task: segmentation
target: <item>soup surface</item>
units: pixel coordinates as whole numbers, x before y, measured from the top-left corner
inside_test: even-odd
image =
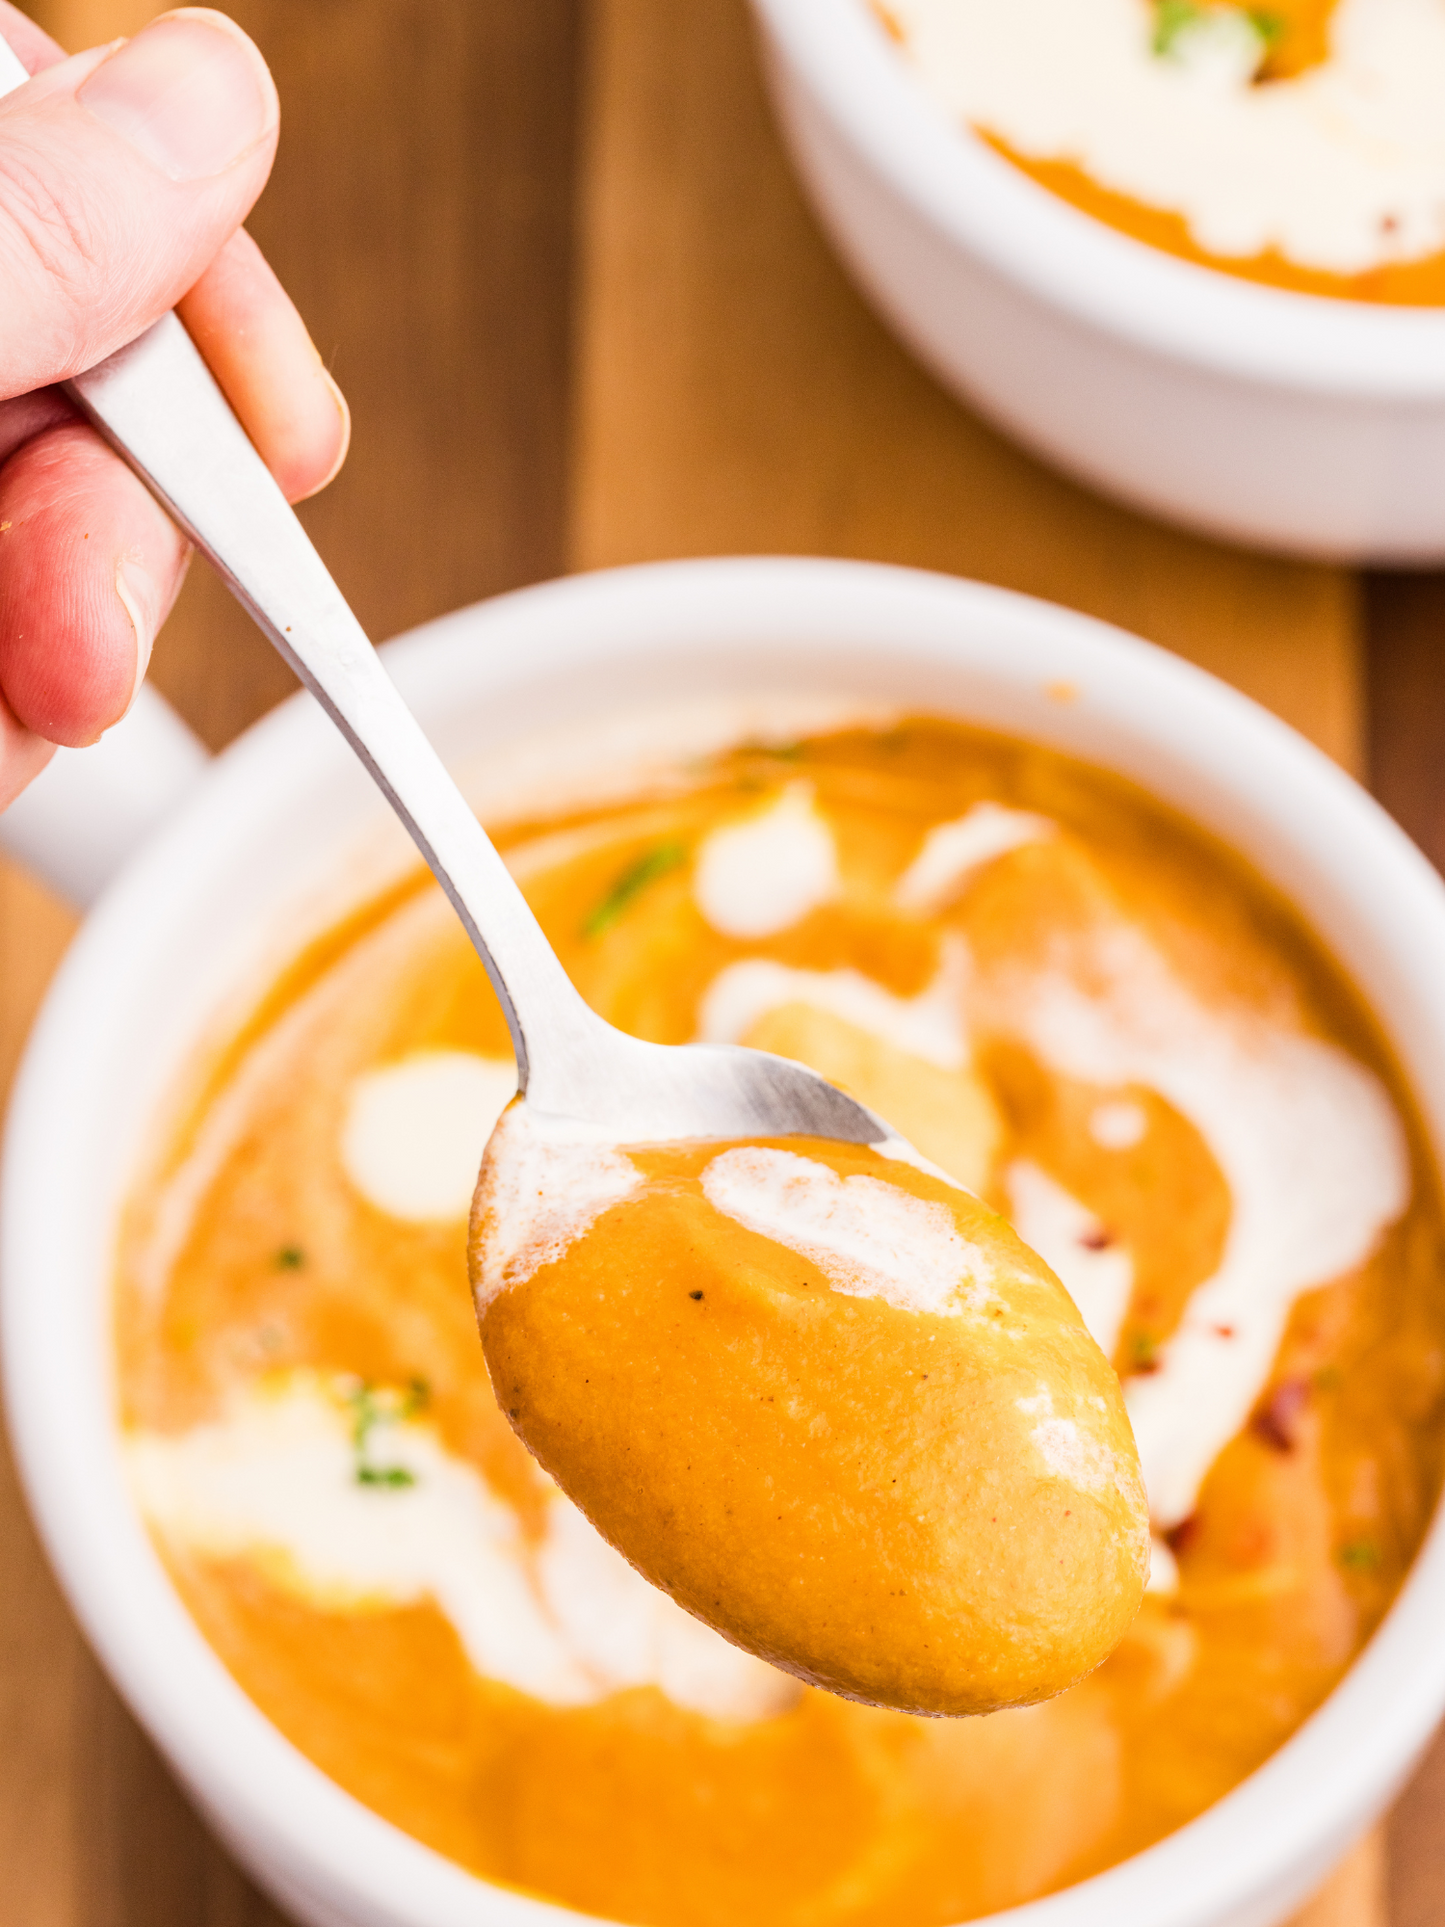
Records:
[[[651,1927],[939,1926],[1048,1892],[1116,1861],[1201,1812],[1277,1747],[1330,1690],[1380,1618],[1416,1549],[1439,1487],[1445,1356],[1440,1203],[1405,1092],[1356,996],[1293,913],[1219,847],[1121,782],[1053,754],[942,722],[909,719],[724,750],[498,826],[498,840],[579,989],[613,1022],[655,1041],[740,1040],[802,1059],[877,1109],[939,1166],[1001,1210],[1058,1274],[1122,1379],[1156,1532],[1149,1592],[1121,1646],[1090,1678],[1045,1704],[974,1719],[932,1721],[832,1697],[733,1647],[635,1574],[540,1471],[492,1397],[467,1284],[467,1214],[481,1150],[514,1085],[504,1021],[452,912],[424,877],[394,888],[303,954],[216,1056],[129,1208],[119,1256],[116,1335],[127,1458],[138,1502],[196,1622],[246,1691],[296,1745],[369,1806],[470,1869],[594,1913]]]
[[[1445,306],[1445,4],[1440,0],[1272,0],[1268,7],[1199,0],[878,0],[876,10],[930,92],[1036,180],[1085,211],[1161,249],[1261,282],[1345,299]]]

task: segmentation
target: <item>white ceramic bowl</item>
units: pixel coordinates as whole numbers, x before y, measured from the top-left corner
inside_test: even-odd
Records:
[[[907,343],[942,380],[1035,450],[1093,485],[1162,516],[1245,543],[1344,560],[1423,563],[1445,558],[1445,310],[1388,308],[1274,290],[1171,257],[1086,216],[1043,189],[932,105],[863,0],[752,0],[780,122],[819,215],[861,285]]]
[[[103,897],[65,961],[32,1037],[12,1104],[0,1197],[6,1399],[24,1482],[56,1571],[99,1656],[221,1836],[279,1902],[310,1927],[539,1927],[580,1917],[484,1884],[370,1814],[292,1749],[242,1694],[184,1613],[126,1496],[115,1430],[107,1304],[116,1215],[161,1095],[218,1009],[258,989],[258,974],[361,883],[354,852],[373,845],[385,807],[317,707],[298,696],[255,727],[214,763],[179,812]],[[589,724],[636,705],[750,692],[843,696],[954,715],[1091,758],[1140,782],[1222,836],[1299,904],[1377,1009],[1410,1076],[1437,1144],[1445,1143],[1445,894],[1431,868],[1367,796],[1324,757],[1251,702],[1172,656],[1079,615],[990,588],[907,571],[839,562],[745,560],[661,565],[573,579],[461,612],[390,646],[387,664],[445,757],[460,766],[556,725]],[[1394,1792],[1445,1705],[1445,1537],[1438,1522],[1390,1616],[1330,1701],[1260,1771],[1198,1821],[1113,1871],[1003,1917],[1017,1927],[1267,1927],[1304,1895]]]

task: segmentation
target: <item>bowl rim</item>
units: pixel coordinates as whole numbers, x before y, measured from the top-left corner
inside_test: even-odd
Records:
[[[64,1170],[76,1135],[76,1084],[96,1072],[169,918],[179,918],[199,868],[247,847],[259,784],[350,757],[317,707],[299,692],[223,751],[179,812],[105,894],[64,960],[25,1052],[7,1122],[0,1190],[0,1323],[9,1424],[23,1481],[52,1564],[110,1674],[219,1826],[295,1904],[324,1899],[328,1919],[438,1927],[577,1927],[578,1913],[473,1876],[369,1811],[287,1742],[233,1680],[181,1605],[125,1493],[109,1396],[108,1262],[87,1249]],[[568,634],[650,640],[682,655],[725,637],[834,647],[880,662],[899,640],[924,664],[990,656],[996,676],[1051,693],[1063,672],[1077,687],[1057,708],[1062,727],[1089,705],[1185,762],[1228,754],[1229,781],[1264,818],[1290,809],[1299,844],[1348,875],[1352,900],[1377,913],[1383,947],[1445,948],[1445,886],[1392,820],[1328,758],[1251,700],[1177,657],[1084,615],[989,586],[882,565],[786,557],[650,564],[547,583],[440,618],[388,646],[388,668],[424,716],[448,700],[467,651],[490,645],[485,687],[528,686],[544,670],[547,639],[565,667]],[[1445,1644],[1436,1635],[1445,1586],[1445,1510],[1440,1510],[1387,1617],[1332,1695],[1262,1767],[1203,1815],[1133,1858],[1058,1893],[987,1917],[1008,1927],[1200,1927],[1343,1847],[1409,1768],[1445,1703]],[[1445,997],[1438,997],[1439,1110],[1445,1120]],[[1434,987],[1412,953],[1401,966]]]
[[[1445,400],[1445,309],[1365,303],[1267,286],[1165,253],[1075,208],[1040,185],[946,113],[911,75],[866,0],[750,0],[774,50],[867,165],[947,241],[1080,323],[1161,358],[1191,363],[1222,377],[1299,395],[1378,404]]]

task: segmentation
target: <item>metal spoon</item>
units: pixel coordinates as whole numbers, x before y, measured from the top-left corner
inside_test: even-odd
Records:
[[[592,1012],[572,985],[511,875],[385,671],[363,631],[177,317],[171,312],[131,344],[64,386],[69,396],[213,565],[262,630],[335,722],[389,800],[455,908],[486,968],[511,1028],[520,1090],[534,1110],[599,1126],[620,1142],[806,1134],[857,1143],[897,1142],[884,1121],[804,1067],[765,1053],[732,1046],[661,1046],[633,1039]],[[30,77],[0,38],[0,97]]]

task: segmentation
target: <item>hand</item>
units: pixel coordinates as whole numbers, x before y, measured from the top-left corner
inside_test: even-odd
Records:
[[[69,58],[7,0],[0,0],[0,30],[35,77],[0,103],[0,618],[0,809],[43,767],[57,744],[90,744],[127,711],[185,571],[189,546],[143,487],[73,411],[54,384],[93,365],[175,306],[263,457],[293,502],[325,486],[345,459],[348,411],[287,296],[240,224],[261,192],[273,161],[280,115],[274,85],[259,51],[232,21],[205,8],[166,14],[131,40]]]

